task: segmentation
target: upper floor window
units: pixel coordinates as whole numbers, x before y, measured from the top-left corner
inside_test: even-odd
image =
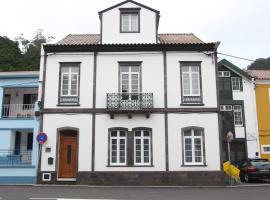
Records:
[[[233,105],[234,120],[234,124],[237,126],[242,126],[243,124],[242,110],[242,106],[240,105]]]
[[[238,77],[233,77],[231,78],[232,90],[235,91],[240,91],[241,89],[241,85],[240,78]]]
[[[220,105],[220,111],[232,111],[232,105]]]
[[[199,62],[180,62],[181,68],[181,75],[182,95],[182,103],[185,104],[194,104],[202,103],[201,86],[201,72],[200,67],[201,63]]]
[[[139,9],[135,8],[136,9],[130,8],[126,8],[124,9],[120,9],[120,32],[123,33],[136,33],[140,32],[139,28],[140,22],[140,14]]]
[[[183,144],[182,142],[183,152],[183,164],[186,165],[203,165],[205,164],[204,139],[204,133],[203,128],[195,127],[188,127],[182,129],[182,138]]]
[[[219,71],[218,74],[219,77],[230,77],[230,71]]]
[[[61,63],[60,66],[60,83],[59,100],[59,104],[78,104],[79,100],[79,89],[80,63]]]

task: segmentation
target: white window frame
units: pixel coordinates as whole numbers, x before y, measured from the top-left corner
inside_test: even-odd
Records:
[[[233,105],[233,109],[234,121],[234,125],[237,126],[243,126],[243,110],[242,105]],[[238,120],[242,123],[240,123],[237,122],[236,124],[236,113],[240,113],[241,120]],[[239,108],[241,109],[238,109]]]
[[[74,97],[78,96],[79,84],[79,65],[78,67],[76,66],[62,66],[61,69],[61,90],[60,95],[63,97]],[[72,75],[77,75],[76,86],[76,94],[71,94],[71,83]],[[68,94],[63,94],[63,79],[64,75],[68,75]],[[78,68],[78,72],[72,72],[72,68]],[[63,72],[63,68],[68,68],[68,72]]]
[[[218,77],[230,77],[231,73],[230,75],[230,71],[218,71]]]
[[[121,15],[121,33],[138,33],[139,31],[139,12],[122,12]],[[132,16],[135,16],[136,15],[137,24],[136,29],[137,30],[132,30]],[[124,22],[123,17],[126,16],[128,17],[128,30],[124,30]]]
[[[261,145],[261,150],[262,154],[270,154],[270,149],[269,151],[265,151],[264,148],[265,147],[270,148],[270,144],[268,145]]]
[[[140,86],[141,88],[140,83],[141,78],[140,75],[140,66],[138,65],[131,65],[133,66],[125,65],[121,65],[120,68],[120,93],[140,93]],[[133,92],[132,89],[132,75],[137,75],[138,77],[138,92]],[[123,80],[122,75],[128,75],[128,81],[129,79],[128,88],[128,92],[122,92]],[[130,70],[127,72],[123,72],[121,71],[121,67],[126,67]],[[139,71],[137,72],[132,72],[132,68],[134,67],[138,67],[139,69]]]
[[[232,105],[220,105],[220,111],[232,111]]]
[[[127,165],[127,131],[125,130],[118,130],[114,129],[109,132],[110,136],[110,164],[111,166],[115,165],[120,166],[124,165],[123,166]],[[121,163],[120,160],[120,140],[123,139],[125,140],[125,162]],[[116,158],[117,158],[117,162],[112,162],[112,140],[115,139],[116,139],[117,143],[117,150],[116,148],[117,153]],[[117,132],[117,136],[113,136],[110,134],[114,131]],[[120,131],[121,131],[125,132],[125,136],[120,136]]]
[[[180,67],[183,68],[181,69],[182,83],[182,91],[183,97],[188,96],[201,96],[200,85],[201,84],[200,81],[201,81],[200,78],[200,66],[191,66],[185,65]],[[197,91],[198,89],[198,94],[195,94],[193,90],[193,86],[192,77],[193,74],[196,74],[198,78],[198,86]],[[189,83],[190,87],[189,94],[185,94],[184,85],[184,75],[187,74],[189,78]],[[197,67],[198,69],[198,71],[196,72],[192,72],[191,68],[193,67]],[[188,72],[185,72],[182,70],[184,68],[188,68]]]
[[[204,148],[204,133],[203,129],[194,127],[194,128],[189,129],[185,129],[182,131],[183,143],[183,149],[182,147],[183,153],[183,163],[185,166],[192,165],[204,165],[205,163]],[[186,151],[185,146],[186,142],[185,139],[191,139],[192,157],[192,162],[186,162]],[[195,139],[200,139],[201,149],[201,162],[196,162],[195,159]],[[195,136],[194,134],[194,130],[200,130],[201,134],[200,136]],[[190,131],[191,135],[192,136],[185,136],[185,131]]]
[[[151,165],[151,143],[152,145],[151,131],[142,129],[143,130],[134,130],[134,164],[135,166],[142,165]],[[148,162],[144,162],[144,155],[145,157],[144,152],[145,152],[144,147],[144,139],[148,139],[149,143],[148,142],[149,148],[148,146],[149,150],[148,148],[149,153],[148,158],[149,156],[149,160]],[[136,139],[139,139],[140,141],[140,146],[141,148],[140,147],[141,156],[140,154],[141,162],[136,162]],[[150,136],[144,136],[144,131],[148,131],[149,135]],[[141,134],[141,136],[136,136],[135,134],[136,132],[140,132]]]
[[[240,77],[231,77],[231,79],[232,91],[241,91],[241,81]]]
[[[268,88],[269,101],[269,105],[270,103],[270,88]]]

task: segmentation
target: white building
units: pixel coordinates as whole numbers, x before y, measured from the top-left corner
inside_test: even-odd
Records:
[[[205,43],[192,34],[158,34],[159,11],[148,7],[134,1],[128,0],[99,12],[101,27],[101,34],[69,35],[57,43],[44,45],[41,62],[41,76],[40,99],[42,103],[41,116],[41,128],[48,136],[48,140],[42,147],[39,183],[62,183],[67,180],[76,184],[123,185],[165,185],[224,184],[224,178],[221,169],[221,139],[219,132],[217,77],[216,51],[219,43]]]

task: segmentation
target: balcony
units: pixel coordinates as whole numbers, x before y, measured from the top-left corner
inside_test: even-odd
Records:
[[[27,166],[32,164],[32,151],[24,150],[18,150],[14,149],[12,150],[0,150],[0,166],[11,166],[9,165],[16,166]]]
[[[111,118],[113,118],[113,113],[129,113],[129,118],[131,118],[131,113],[146,113],[148,118],[149,117],[149,113],[153,107],[153,93],[107,93],[107,111],[111,113]]]
[[[35,113],[34,108],[35,110],[35,104],[3,104],[2,109],[2,118],[33,118]]]

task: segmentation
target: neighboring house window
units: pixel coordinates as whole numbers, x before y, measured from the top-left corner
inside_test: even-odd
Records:
[[[123,33],[138,33],[140,31],[139,28],[139,23],[140,17],[139,13],[139,9],[120,9],[120,32]]]
[[[183,158],[183,164],[186,165],[205,165],[204,138],[204,132],[203,128],[195,127],[188,127],[183,129],[182,130],[182,134]]]
[[[199,62],[180,62],[181,68],[181,75],[182,95],[182,103],[185,104],[194,104],[202,103],[201,86],[201,76],[200,67],[201,63]]]
[[[219,71],[218,74],[219,77],[230,77],[230,71]]]
[[[232,105],[220,105],[220,111],[232,111]]]
[[[80,69],[80,63],[61,63],[60,70],[60,91],[59,104],[64,104],[62,105],[71,104],[78,104],[79,102],[79,79],[80,73],[79,75]]]
[[[127,131],[125,130],[111,130],[110,133],[110,165],[126,165],[127,149]]]
[[[270,145],[261,145],[261,150],[263,154],[270,154]]]
[[[239,77],[233,77],[231,78],[232,86],[232,90],[235,91],[240,91],[241,90],[241,86],[240,79]]]
[[[28,133],[27,138],[27,150],[32,150],[33,148],[33,133]]]
[[[34,109],[34,105],[37,100],[38,96],[37,94],[24,94],[23,97],[23,109],[25,110]]]
[[[151,163],[151,132],[147,130],[136,130],[134,133],[134,165],[150,165]]]
[[[242,106],[240,105],[235,105],[233,106],[234,120],[234,124],[237,126],[241,126],[243,125],[242,110]]]

